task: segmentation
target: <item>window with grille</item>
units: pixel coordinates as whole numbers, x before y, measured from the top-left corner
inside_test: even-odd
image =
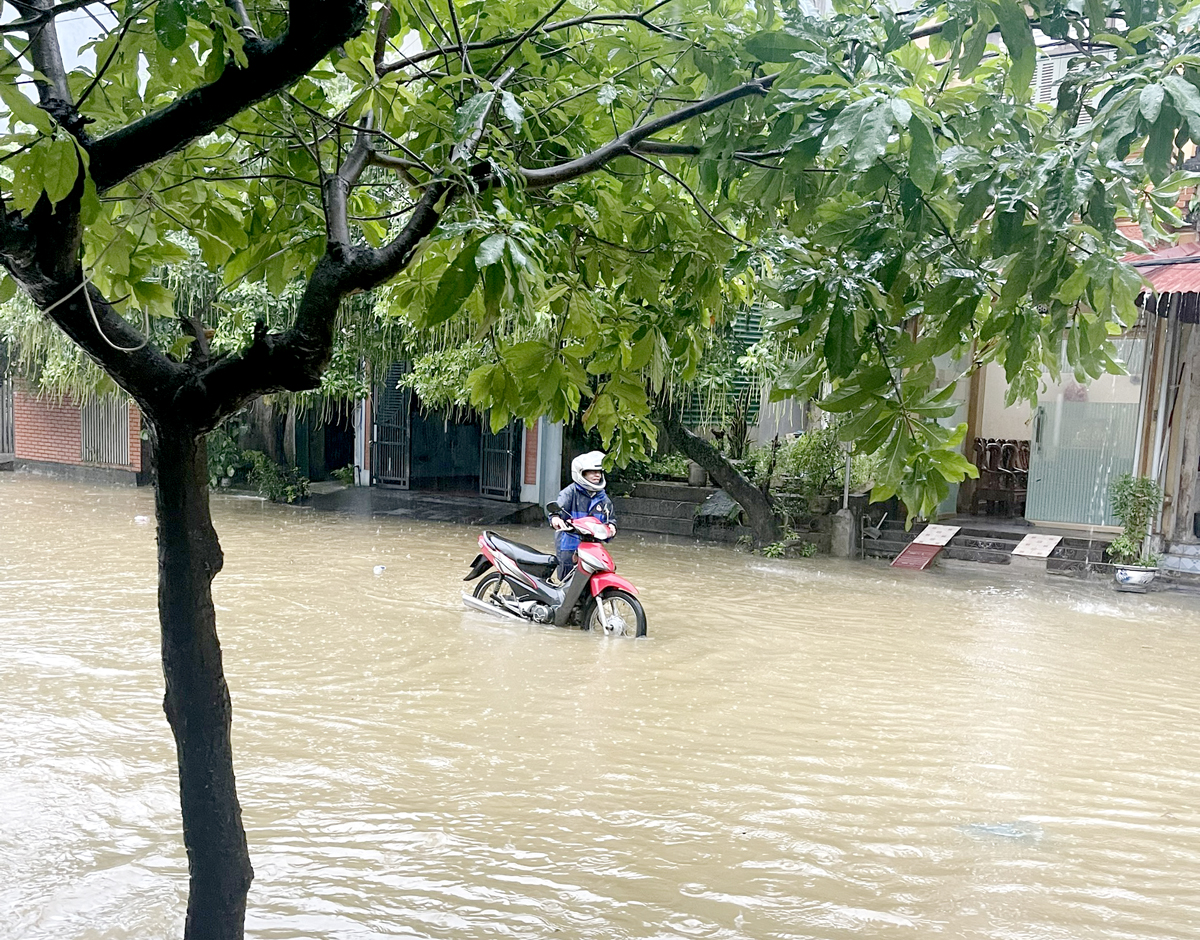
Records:
[[[129,413],[128,402],[108,396],[81,405],[81,460],[86,463],[123,466],[130,464],[129,445]]]

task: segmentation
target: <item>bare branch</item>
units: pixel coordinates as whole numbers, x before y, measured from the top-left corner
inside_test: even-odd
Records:
[[[370,154],[370,163],[374,165],[394,170],[401,176],[408,185],[415,188],[422,186],[421,182],[414,177],[411,171],[417,169],[425,169],[420,164],[407,160],[372,150]]]
[[[98,0],[69,0],[55,5],[38,3],[34,0],[28,0],[23,6],[35,7],[36,11],[20,19],[0,25],[0,32],[19,31],[29,31],[38,27],[42,24],[51,21],[57,16],[83,8],[98,2]]]
[[[30,6],[41,11],[38,25],[30,30],[30,49],[34,67],[45,78],[35,80],[41,105],[57,117],[72,106],[72,98],[68,85],[55,23],[49,12],[52,8],[50,0],[31,0]],[[56,100],[62,104],[53,104]]]
[[[258,33],[253,24],[248,13],[243,0],[226,0],[226,4],[234,13],[241,25],[240,31],[245,38],[258,38]]]
[[[460,53],[462,63],[463,71],[468,74],[474,74],[474,70],[472,69],[466,45],[460,29],[456,8],[453,0],[447,0],[448,8],[452,26]]]
[[[323,182],[323,197],[326,219],[327,237],[331,246],[338,245],[348,248],[351,243],[347,218],[348,212],[347,204],[350,191],[370,161],[370,132],[373,122],[372,112],[368,111],[364,117],[346,159],[336,173],[325,178]]]
[[[521,168],[520,172],[529,188],[536,189],[551,187],[594,171],[618,157],[635,155],[635,150],[655,135],[703,114],[708,113],[736,100],[753,95],[765,95],[780,73],[775,73],[746,83],[672,112],[629,130],[592,152],[569,162],[544,168]]]
[[[392,8],[390,2],[383,5],[379,14],[373,56],[374,66],[377,73],[381,67],[386,50],[388,39],[388,30],[392,14]]]

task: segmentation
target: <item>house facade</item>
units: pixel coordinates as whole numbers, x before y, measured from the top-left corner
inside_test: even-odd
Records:
[[[561,487],[562,425],[542,418],[532,422],[514,421],[494,433],[487,418],[469,410],[425,408],[413,390],[396,387],[407,366],[394,362],[377,383],[370,397],[357,405],[354,422],[354,460],[356,485],[434,492],[452,496],[478,496],[501,501],[543,504],[555,498]]]
[[[1200,542],[1200,493],[1196,492],[1200,457],[1200,247],[1191,233],[1184,233],[1182,244],[1126,258],[1148,282],[1148,289],[1138,298],[1139,316],[1134,326],[1113,340],[1127,373],[1105,376],[1082,385],[1066,370],[1057,381],[1045,376],[1036,405],[1006,402],[1008,387],[1002,367],[993,363],[963,382],[968,432],[964,453],[980,467],[980,480],[966,482],[959,493],[957,511],[1021,516],[1036,524],[1115,531],[1108,486],[1124,473],[1156,479],[1165,490],[1164,509],[1152,528],[1161,546]]]
[[[123,396],[105,396],[81,402],[69,398],[59,399],[40,398],[10,378],[0,381],[0,468],[30,470],[134,485],[139,482],[143,467],[140,412],[135,404]]]

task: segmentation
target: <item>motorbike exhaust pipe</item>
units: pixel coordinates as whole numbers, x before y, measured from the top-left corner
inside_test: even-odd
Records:
[[[478,611],[502,617],[508,617],[523,622],[528,622],[526,619],[513,612],[488,603],[477,598],[472,595],[463,593],[462,597],[465,605],[470,608]]]

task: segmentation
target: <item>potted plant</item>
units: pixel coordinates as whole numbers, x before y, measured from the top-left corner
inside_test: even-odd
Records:
[[[1110,491],[1113,513],[1123,526],[1123,533],[1109,545],[1108,553],[1114,565],[1114,578],[1117,591],[1144,593],[1156,576],[1158,559],[1146,553],[1145,548],[1151,521],[1162,505],[1164,491],[1155,480],[1147,477],[1135,477],[1125,473],[1111,484]]]

